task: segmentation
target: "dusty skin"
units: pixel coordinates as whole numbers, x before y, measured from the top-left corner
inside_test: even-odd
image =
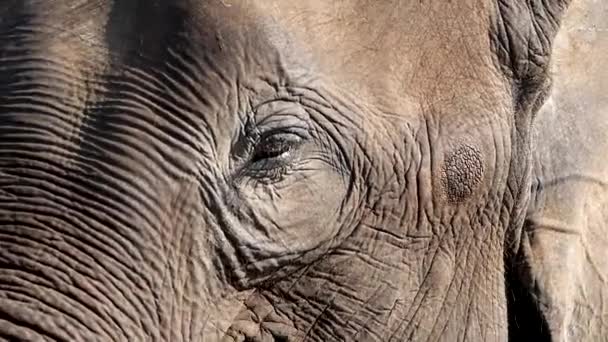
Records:
[[[608,2],[591,0],[415,0],[306,0],[0,0],[0,341],[203,341],[207,342],[458,341],[608,341],[608,158]]]

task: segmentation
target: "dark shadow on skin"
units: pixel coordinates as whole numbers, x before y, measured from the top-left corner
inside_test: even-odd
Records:
[[[161,61],[165,59],[166,50],[173,42],[175,34],[183,32],[185,13],[168,1],[132,0],[114,1],[109,14],[105,30],[106,34],[105,38],[110,52],[115,56],[123,60],[135,54],[156,61]]]
[[[1,158],[3,166],[14,167],[13,162],[23,157],[23,152],[34,152],[38,151],[34,144],[45,143],[37,136],[33,136],[27,131],[19,130],[18,127],[23,127],[23,114],[29,113],[29,109],[23,107],[23,96],[15,98],[14,94],[31,92],[32,84],[23,74],[31,71],[23,60],[22,56],[29,56],[36,53],[35,46],[30,42],[32,34],[28,28],[35,17],[24,0],[3,2],[0,6],[0,46],[4,47],[0,51],[0,58],[3,62],[0,72],[0,142],[7,147],[13,144],[21,149],[11,149],[3,150]]]
[[[509,341],[518,342],[530,341],[536,342],[551,341],[550,333],[548,325],[543,317],[537,302],[530,287],[533,282],[525,267],[525,263],[518,254],[511,260],[507,260],[507,266],[505,278],[506,283]]]
[[[124,119],[127,114],[122,110],[124,94],[138,88],[135,84],[127,85],[122,76],[125,70],[132,68],[143,70],[161,70],[169,57],[168,52],[170,47],[180,43],[176,35],[183,32],[184,16],[178,8],[172,6],[166,1],[134,0],[114,1],[105,26],[105,40],[109,57],[109,65],[107,73],[101,76],[101,82],[106,89],[100,94],[95,94],[85,106],[85,118],[82,125],[81,138],[81,151],[85,157],[97,158],[106,151],[118,152],[114,148],[120,144],[107,145],[106,141],[119,142],[114,136],[117,127],[128,125],[128,120]],[[91,138],[95,141],[86,141]]]

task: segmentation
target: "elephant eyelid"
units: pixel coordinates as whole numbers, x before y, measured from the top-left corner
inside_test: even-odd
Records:
[[[281,100],[264,103],[244,117],[244,123],[232,148],[232,154],[234,163],[233,174],[237,178],[245,177],[257,181],[272,182],[277,178],[281,178],[296,166],[299,159],[302,155],[302,147],[316,135],[311,125],[308,114],[300,104],[290,101]]]
[[[262,137],[253,150],[251,158],[253,162],[265,159],[277,158],[285,154],[290,152],[302,143],[303,138],[293,133],[276,133]]]
[[[246,138],[248,146],[242,158],[242,165],[236,173],[237,178],[245,177],[265,182],[273,182],[280,179],[292,169],[301,155],[299,150],[307,141],[309,136],[298,128],[294,129],[288,128],[273,129],[263,133],[257,130],[255,133]]]

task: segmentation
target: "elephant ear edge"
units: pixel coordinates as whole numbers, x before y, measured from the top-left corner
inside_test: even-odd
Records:
[[[501,71],[512,83],[515,111],[528,113],[531,117],[539,110],[550,91],[551,79],[549,75],[551,57],[554,40],[560,27],[561,20],[569,5],[572,0],[497,0],[496,6],[495,25],[491,39]]]

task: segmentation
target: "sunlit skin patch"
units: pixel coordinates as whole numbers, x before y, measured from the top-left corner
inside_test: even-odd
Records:
[[[442,174],[442,185],[449,202],[456,203],[464,201],[471,196],[481,181],[484,173],[483,160],[480,150],[475,146],[466,144],[457,147],[452,151],[447,154],[443,165]]]

